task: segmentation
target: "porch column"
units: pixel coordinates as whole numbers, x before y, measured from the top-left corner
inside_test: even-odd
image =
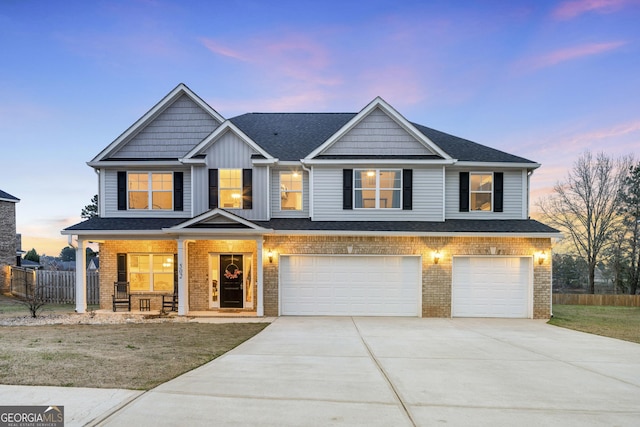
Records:
[[[76,313],[85,313],[87,308],[86,295],[86,257],[84,240],[79,237],[78,236],[76,254],[76,276],[75,291]]]
[[[264,309],[263,302],[264,298],[263,277],[263,238],[261,235],[257,240],[257,275],[256,279],[257,293],[257,302],[256,313],[258,317],[264,316]]]
[[[186,315],[188,311],[188,267],[187,263],[188,253],[188,246],[184,239],[178,239],[177,244],[178,266],[178,315]]]

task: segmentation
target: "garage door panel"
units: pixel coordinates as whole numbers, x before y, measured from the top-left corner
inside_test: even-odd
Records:
[[[522,318],[529,317],[531,259],[524,257],[454,257],[452,292],[452,317],[513,317]]]
[[[419,288],[421,273],[420,259],[416,257],[386,256],[280,256],[280,276],[281,314],[286,315],[372,315],[415,316],[419,315]],[[300,269],[304,269],[306,274],[300,274]]]

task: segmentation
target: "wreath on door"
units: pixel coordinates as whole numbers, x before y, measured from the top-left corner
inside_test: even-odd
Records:
[[[224,277],[228,279],[237,279],[242,272],[238,267],[237,264],[236,266],[233,262],[227,266],[225,270]]]

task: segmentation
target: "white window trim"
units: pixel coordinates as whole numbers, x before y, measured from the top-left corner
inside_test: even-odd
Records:
[[[494,172],[471,171],[473,172],[469,172],[469,212],[493,212],[495,204],[494,203],[494,197],[495,185]],[[471,184],[472,175],[491,175],[491,191],[473,191]],[[472,193],[479,194],[484,194],[491,193],[491,205],[490,210],[472,209]]]
[[[169,291],[165,290],[157,290],[152,289],[154,281],[153,260],[153,256],[170,257],[173,261],[174,257],[174,253],[147,253],[141,252],[139,253],[132,253],[128,254],[127,259],[127,278],[130,284],[131,282],[131,275],[132,273],[131,268],[131,264],[132,256],[149,256],[149,272],[144,272],[141,274],[149,274],[149,279],[148,288],[145,290],[132,290],[131,292],[132,294],[139,293],[152,293],[165,294]],[[173,276],[174,272],[172,269],[171,273]],[[160,274],[167,274],[167,272],[163,272]]]
[[[173,172],[167,171],[128,171],[126,180],[127,190],[127,210],[136,211],[173,211],[174,201],[174,180],[175,178]],[[129,205],[130,199],[129,194],[132,192],[141,192],[144,190],[129,190],[129,174],[135,174],[139,175],[143,174],[147,174],[148,182],[147,196],[148,198],[148,207],[145,209],[141,209],[131,208]],[[170,208],[166,209],[153,209],[153,195],[154,191],[152,187],[152,174],[167,174],[171,176],[171,190],[155,190],[155,192],[171,193],[171,201]]]
[[[223,190],[230,190],[239,189],[240,195],[241,195],[240,200],[240,207],[238,208],[234,207],[225,209],[243,209],[243,192],[244,188],[243,177],[243,168],[218,168],[218,204],[222,205],[222,198],[221,194]],[[240,187],[222,187],[221,182],[223,178],[222,177],[221,171],[240,171]],[[218,206],[220,207],[224,209],[224,206]]]
[[[403,196],[403,176],[402,169],[389,168],[377,169],[366,168],[364,169],[354,169],[352,194],[353,200],[353,210],[382,210],[386,211],[391,210],[402,210],[403,202],[402,198]],[[356,189],[355,182],[356,180],[355,173],[361,171],[374,171],[376,175],[375,200],[375,208],[356,207],[356,190],[364,191],[362,187]],[[384,208],[380,206],[380,191],[383,190],[400,191],[400,206],[396,208],[392,207]],[[380,171],[389,171],[398,172],[400,175],[400,184],[399,188],[388,188],[380,189]]]
[[[304,176],[302,172],[298,171],[279,171],[279,183],[280,187],[279,192],[279,210],[283,212],[300,212],[304,210]],[[300,209],[288,209],[282,210],[282,197],[283,189],[282,178],[282,174],[292,174],[294,173],[298,173],[300,177],[301,185],[301,190],[294,190],[286,189],[285,191],[288,193],[301,193],[301,205]]]

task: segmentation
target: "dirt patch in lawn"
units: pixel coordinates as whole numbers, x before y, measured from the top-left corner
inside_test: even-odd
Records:
[[[139,389],[149,389],[212,360],[237,346],[266,327],[267,323],[231,323],[217,324],[183,323],[139,323],[135,324],[99,325],[60,325],[0,327],[0,383],[7,384]]]
[[[553,304],[553,317],[548,323],[553,325],[604,336],[640,343],[640,308],[634,307],[596,306],[572,305],[559,305]]]

